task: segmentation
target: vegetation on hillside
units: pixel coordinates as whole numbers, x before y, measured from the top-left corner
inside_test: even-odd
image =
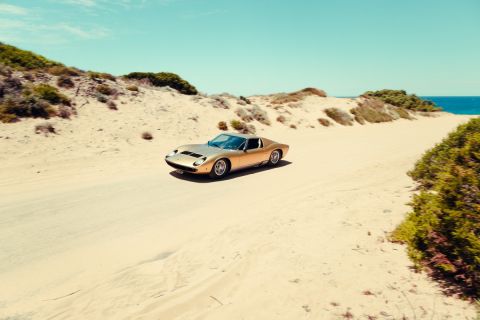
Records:
[[[304,99],[305,97],[310,96],[326,97],[327,96],[325,92],[325,91],[314,88],[307,88],[294,92],[286,94],[284,93],[275,95],[271,102],[273,104],[284,104],[289,103],[298,102]]]
[[[29,83],[25,84],[20,80],[12,75],[11,71],[3,66],[0,70],[0,122],[14,122],[23,117],[35,117],[48,118],[55,115],[66,117],[70,114],[69,110],[62,108],[64,106],[70,108],[70,99],[58,91],[58,89],[47,84],[37,84]]]
[[[464,293],[480,298],[480,118],[476,118],[459,127],[439,144],[429,151],[418,161],[413,170],[408,174],[419,183],[420,193],[415,196],[412,204],[413,210],[406,219],[393,233],[393,239],[407,244],[409,255],[418,266],[424,266],[430,269],[435,277],[440,278],[446,284],[456,284],[448,288],[461,289]]]
[[[22,50],[15,47],[0,42],[0,63],[6,66],[8,66],[16,70],[23,70],[44,69],[56,66],[63,66],[61,63],[53,61],[29,51]]]
[[[124,77],[128,79],[143,80],[147,80],[151,85],[159,87],[163,87],[168,86],[172,88],[177,90],[183,94],[190,95],[194,95],[198,93],[197,89],[192,85],[188,82],[176,74],[172,73],[162,72],[158,73],[144,72],[132,72]]]
[[[363,96],[370,97],[375,97],[381,100],[386,103],[393,105],[397,107],[408,109],[415,111],[423,111],[428,112],[439,111],[442,109],[430,101],[424,100],[420,98],[414,94],[408,94],[403,90],[395,90],[383,89],[385,90],[373,91],[368,91],[363,94]]]

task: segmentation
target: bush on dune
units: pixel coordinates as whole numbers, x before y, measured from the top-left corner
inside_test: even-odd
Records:
[[[347,113],[337,108],[329,108],[324,110],[327,116],[334,120],[336,122],[342,125],[348,126],[352,126],[353,124],[353,118]]]
[[[141,80],[148,80],[153,86],[162,87],[168,86],[178,91],[183,94],[190,95],[196,95],[198,92],[196,88],[188,82],[177,75],[173,73],[162,72],[158,73],[144,72],[132,72],[124,77],[128,79]]]
[[[403,90],[395,90],[383,89],[385,90],[373,91],[368,91],[363,94],[363,96],[368,97],[375,97],[381,100],[386,103],[390,104],[394,106],[411,110],[416,111],[427,111],[425,112],[441,111],[441,108],[437,106],[431,101],[424,100],[420,98],[414,94],[408,94]]]
[[[426,267],[433,272],[434,276],[448,286],[449,291],[460,290],[475,297],[480,297],[480,118],[476,118],[461,126],[440,143],[426,153],[416,164],[414,169],[408,174],[419,183],[421,190],[419,194],[415,196],[412,204],[413,210],[406,219],[394,232],[392,236],[393,240],[408,244],[409,255],[417,265]]]
[[[298,102],[304,99],[305,97],[310,96],[326,97],[327,96],[325,92],[325,91],[314,88],[306,88],[301,90],[294,92],[286,94],[277,94],[271,102],[273,104],[283,104],[295,102]]]
[[[42,56],[36,54],[32,52],[19,49],[13,46],[8,45],[0,42],[0,63],[13,68],[17,70],[24,70],[43,69],[56,66],[63,66],[62,64],[48,59]]]
[[[70,99],[64,95],[58,92],[58,89],[46,84],[41,84],[30,87],[24,87],[21,83],[19,88],[14,91],[10,89],[7,95],[0,97],[0,121],[5,122],[14,122],[20,118],[29,117],[35,117],[48,118],[52,116],[56,116],[58,111],[53,105],[57,105],[70,106]]]
[[[390,122],[395,119],[393,115],[388,112],[385,106],[384,102],[378,99],[366,99],[359,103],[357,107],[350,110],[350,111],[355,117],[358,122],[362,124],[366,121],[372,123]]]

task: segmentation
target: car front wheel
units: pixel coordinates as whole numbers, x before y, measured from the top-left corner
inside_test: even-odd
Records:
[[[279,162],[281,159],[281,151],[277,149],[277,150],[272,151],[272,152],[269,159],[268,164],[268,165],[272,166],[276,166]]]
[[[225,159],[218,159],[214,164],[209,175],[211,178],[216,179],[220,179],[227,175],[229,170],[229,164],[227,160]]]

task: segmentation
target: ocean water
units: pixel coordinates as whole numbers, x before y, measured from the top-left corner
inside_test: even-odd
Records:
[[[480,96],[423,96],[420,98],[432,101],[437,105],[443,108],[444,111],[456,114],[480,115]]]

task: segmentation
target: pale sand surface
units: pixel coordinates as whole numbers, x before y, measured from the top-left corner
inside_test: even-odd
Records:
[[[29,120],[13,125],[1,125],[0,144],[0,319],[337,319],[344,319],[349,311],[355,319],[403,319],[475,319],[475,306],[459,299],[443,295],[439,287],[424,274],[413,272],[404,247],[387,241],[386,237],[404,217],[415,183],[405,174],[422,154],[468,117],[450,115],[375,125],[323,128],[315,124],[317,110],[304,109],[301,123],[311,122],[317,127],[292,130],[275,122],[271,127],[256,125],[260,133],[274,140],[290,144],[290,152],[280,167],[272,169],[253,169],[234,174],[222,181],[175,175],[163,161],[163,156],[178,144],[205,141],[218,132],[213,124],[229,118],[233,111],[209,108],[194,110],[177,97],[177,107],[200,117],[198,122],[176,112],[163,112],[145,104],[152,118],[121,106],[115,114],[96,105],[81,110],[77,120],[55,120],[60,135],[47,137],[32,134],[32,127],[39,120]],[[149,142],[139,139],[142,130],[151,130],[156,138]],[[332,106],[336,98],[327,98]]]

